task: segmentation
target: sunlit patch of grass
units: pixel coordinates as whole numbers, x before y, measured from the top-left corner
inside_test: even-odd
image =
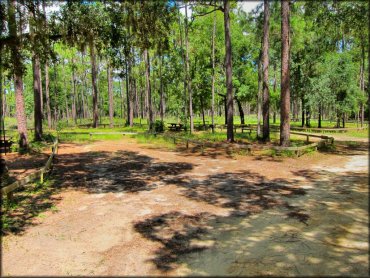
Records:
[[[168,137],[159,135],[159,136],[151,134],[143,133],[142,133],[135,136],[136,142],[140,144],[150,144],[154,147],[159,148],[166,148],[172,150],[176,149],[176,145],[173,143],[173,139],[169,138]]]

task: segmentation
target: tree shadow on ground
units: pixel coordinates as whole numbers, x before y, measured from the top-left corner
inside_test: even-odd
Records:
[[[134,223],[135,230],[146,238],[162,244],[155,252],[155,257],[151,260],[157,268],[165,272],[175,270],[182,262],[190,268],[192,275],[305,275],[332,275],[356,273],[361,274],[367,273],[368,268],[366,256],[368,248],[356,247],[361,240],[368,241],[361,228],[357,231],[352,228],[353,225],[363,225],[366,231],[367,223],[367,208],[363,207],[366,200],[367,174],[348,172],[339,174],[326,171],[306,171],[294,172],[297,178],[306,178],[306,180],[286,180],[280,179],[268,180],[263,176],[248,171],[211,175],[199,180],[183,177],[165,179],[166,183],[183,187],[182,194],[188,198],[220,207],[230,209],[229,215],[225,216],[204,213],[191,215],[175,212],[159,215]],[[358,240],[358,243],[345,243],[341,237]],[[224,267],[231,260],[226,273]],[[357,260],[358,266],[352,263]]]
[[[173,212],[156,216],[134,224],[135,230],[150,240],[158,242],[162,245],[155,253],[155,257],[152,261],[159,270],[166,271],[173,270],[183,255],[204,250],[211,246],[204,240],[212,229],[211,222],[218,222],[227,219],[239,218],[243,219],[253,214],[257,214],[270,209],[280,207],[286,210],[286,217],[297,220],[304,223],[309,219],[309,215],[300,208],[289,204],[287,199],[305,195],[305,191],[287,180],[278,179],[274,180],[268,180],[264,177],[252,172],[244,171],[235,173],[225,173],[208,176],[201,180],[188,178],[184,176],[164,179],[167,184],[174,184],[183,188],[181,194],[193,200],[228,209],[230,214],[226,217],[202,213],[194,215],[188,215],[177,212]]]
[[[31,185],[24,189],[20,189],[14,192],[14,195],[12,201],[6,200],[3,199],[2,206],[2,227],[1,232],[3,235],[12,234],[22,234],[30,226],[36,225],[35,218],[36,217],[40,216],[40,214],[55,206],[61,199],[61,198],[54,195],[60,191],[52,185],[53,180],[49,180],[43,185]]]
[[[180,256],[194,252],[202,251],[208,247],[196,242],[197,238],[199,240],[201,235],[205,235],[208,229],[207,223],[213,216],[206,213],[201,213],[194,215],[186,215],[179,212],[169,212],[171,213],[162,214],[137,223],[134,226],[135,231],[140,233],[146,238],[153,241],[160,242],[163,246],[155,251],[155,257],[152,261],[160,271],[168,271],[173,269],[174,265],[178,260]]]
[[[127,151],[118,151],[113,153],[105,152],[90,152],[71,155],[58,155],[58,162],[57,178],[62,182],[61,186],[71,186],[86,190],[91,193],[124,192],[135,192],[152,190],[156,188],[155,182],[161,181],[166,176],[178,175],[184,173],[193,169],[193,164],[178,162],[155,162],[153,158],[133,152]]]
[[[55,194],[61,190],[70,187],[89,192],[90,193],[126,192],[135,193],[142,191],[148,191],[157,188],[156,182],[159,182],[166,177],[170,177],[187,172],[193,169],[193,165],[189,163],[155,162],[153,158],[133,152],[123,151],[116,152],[92,152],[69,154],[59,154],[55,162],[56,164],[53,171],[53,182],[48,186],[39,186],[36,191],[34,185],[30,186],[25,189],[21,189],[15,192],[13,201],[3,212],[3,233],[6,234],[12,233],[19,234],[25,231],[27,227],[36,224],[35,219],[39,214],[53,207],[60,201],[61,197],[55,197]]]
[[[188,198],[198,201],[205,202],[213,205],[232,209],[232,215],[239,215],[243,216],[258,212],[278,206],[286,205],[286,201],[282,198],[287,198],[305,194],[305,190],[293,184],[294,182],[283,179],[268,180],[263,176],[250,171],[240,171],[233,173],[229,172],[211,175],[199,180],[186,178],[184,176],[166,179],[166,183],[173,184],[183,187],[182,194]]]
[[[3,157],[7,158],[6,162],[9,172],[8,171],[9,177],[9,183],[16,181],[16,179],[21,177],[27,172],[29,172],[37,169],[45,165],[49,155],[45,153],[38,153],[35,155],[12,155],[11,159],[5,156]]]
[[[323,148],[319,151],[326,153],[345,156],[358,155],[363,155],[368,153],[369,151],[369,144],[368,142],[364,142],[356,141],[355,142],[349,141],[335,141],[334,145],[333,147]]]

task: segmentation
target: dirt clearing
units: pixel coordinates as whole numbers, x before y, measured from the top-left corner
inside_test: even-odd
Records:
[[[248,156],[233,156],[209,150],[202,155],[198,153],[168,151],[149,148],[137,144],[132,140],[127,139],[120,141],[98,142],[86,145],[61,144],[54,174],[59,192],[53,195],[55,209],[45,211],[25,224],[15,233],[10,233],[3,238],[2,275],[253,275],[355,275],[366,276],[368,272],[368,161],[366,147],[323,154],[317,153],[306,155],[297,159]]]

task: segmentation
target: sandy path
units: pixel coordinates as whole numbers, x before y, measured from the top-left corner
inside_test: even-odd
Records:
[[[123,141],[99,142],[83,146],[65,144],[61,146],[55,175],[59,178],[58,185],[64,189],[58,195],[57,212],[46,211],[42,217],[35,218],[35,225],[27,227],[22,234],[4,236],[2,275],[186,275],[190,274],[251,275],[269,274],[364,275],[368,274],[367,155],[314,154],[295,159],[278,159],[251,157],[232,158],[213,154],[202,156],[198,154],[163,151],[145,148],[130,141]]]

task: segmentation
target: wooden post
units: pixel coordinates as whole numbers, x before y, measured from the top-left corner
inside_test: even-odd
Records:
[[[8,201],[12,201],[13,199],[13,192],[9,192],[8,194],[7,192],[7,197]]]

